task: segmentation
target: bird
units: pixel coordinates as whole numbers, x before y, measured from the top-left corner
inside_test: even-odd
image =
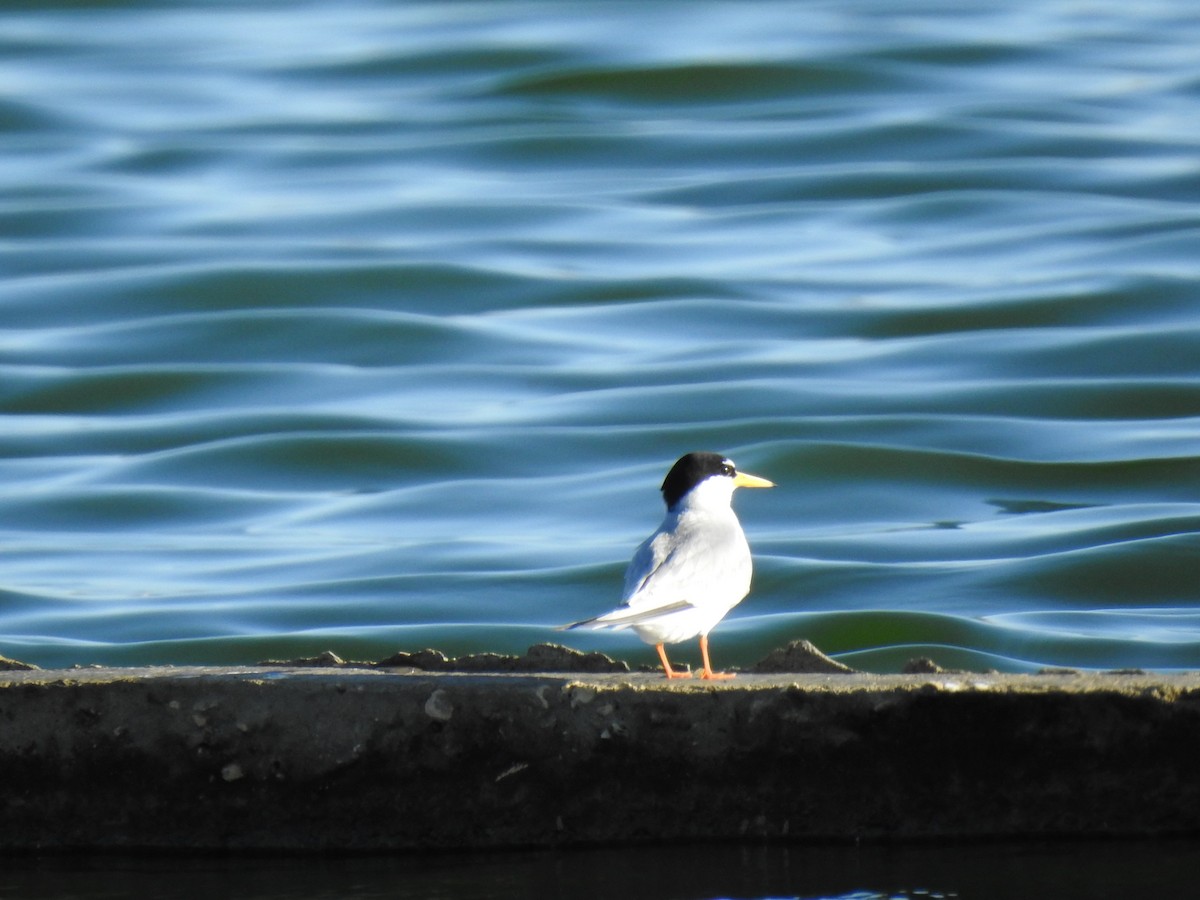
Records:
[[[602,615],[566,625],[561,629],[633,629],[643,641],[654,645],[667,679],[690,678],[692,672],[673,670],[664,646],[698,636],[703,666],[700,676],[705,679],[732,678],[733,674],[713,671],[709,657],[708,634],[749,592],[752,570],[751,553],[742,528],[731,506],[732,494],[737,487],[767,488],[776,486],[769,480],[738,471],[732,460],[715,452],[690,452],[675,461],[660,487],[667,510],[660,527],[637,548],[626,571],[622,601],[618,607]]]

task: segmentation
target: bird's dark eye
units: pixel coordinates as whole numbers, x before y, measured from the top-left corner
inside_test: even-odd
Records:
[[[731,463],[725,462],[722,467],[722,473],[727,476],[734,477],[736,473],[735,468]]]

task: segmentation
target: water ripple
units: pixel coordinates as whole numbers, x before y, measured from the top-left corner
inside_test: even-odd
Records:
[[[893,670],[918,653],[970,668],[1196,666],[1195,591],[1200,531],[1200,327],[1195,310],[1200,226],[1198,20],[1183,3],[911,7],[861,0],[834,6],[747,4],[328,4],[297,8],[49,4],[0,12],[0,266],[0,651],[42,663],[238,661],[326,650],[380,657],[403,645],[514,651],[614,602],[624,560],[661,515],[657,488],[667,464],[686,449],[717,448],[781,485],[736,501],[759,560],[754,593],[713,636],[725,660],[743,665],[782,641],[805,636],[857,666]],[[581,644],[652,660],[642,646],[597,634]]]

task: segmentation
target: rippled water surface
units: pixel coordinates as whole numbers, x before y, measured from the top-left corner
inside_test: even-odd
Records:
[[[710,845],[497,854],[380,857],[228,858],[124,857],[14,858],[0,868],[0,896],[34,900],[89,900],[149,896],[170,900],[197,900],[231,895],[251,900],[346,900],[521,900],[537,896],[576,897],[585,900],[720,900],[1022,900],[1034,896],[1059,900],[1122,900],[1133,897],[1161,900],[1192,895],[1200,849],[1194,843],[1169,841],[1052,845],[1025,844],[942,847],[791,847]]]
[[[780,487],[736,498],[757,562],[755,591],[712,636],[717,664],[746,665],[784,641],[805,636],[854,666],[886,672],[916,654],[974,668],[1200,667],[1200,21],[1191,2],[680,2],[112,3],[8,4],[0,15],[0,653],[40,664],[241,661],[331,649],[348,658],[380,658],[398,649],[519,650],[616,601],[625,560],[662,514],[657,488],[669,463],[688,449],[718,449]],[[570,644],[650,662],[653,652],[628,636],[568,634]]]

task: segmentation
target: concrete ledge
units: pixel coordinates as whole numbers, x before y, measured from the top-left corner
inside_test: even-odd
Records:
[[[375,849],[520,846],[702,838],[822,839],[1149,835],[1200,832],[1200,675],[1093,674],[753,675],[719,683],[675,682],[643,673],[496,674],[343,668],[179,668],[0,671],[0,848]]]

